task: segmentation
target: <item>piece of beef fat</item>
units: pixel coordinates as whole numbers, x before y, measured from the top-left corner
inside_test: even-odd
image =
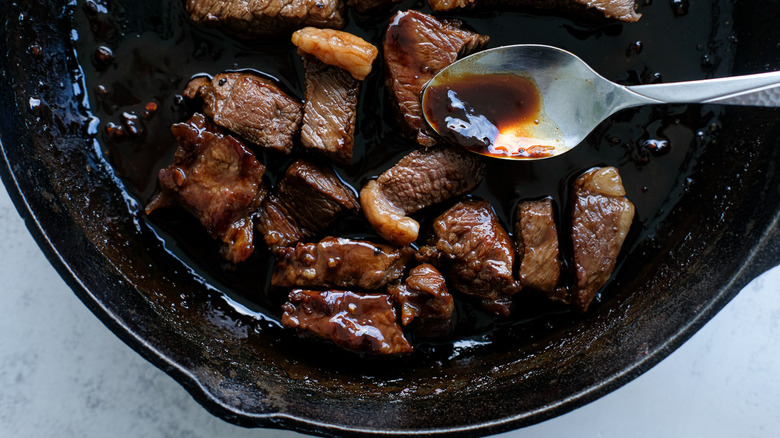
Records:
[[[328,237],[317,243],[298,243],[295,247],[283,248],[279,251],[274,267],[271,282],[273,286],[294,288],[331,287],[358,288],[368,290],[379,289],[394,281],[400,279],[408,262],[413,255],[413,250],[409,247],[396,247],[388,245],[342,238]]]
[[[227,260],[236,263],[246,260],[253,251],[253,219],[266,193],[262,181],[265,168],[241,141],[224,133],[201,114],[196,113],[186,122],[173,125],[172,130],[179,144],[172,164],[158,173],[160,192],[146,207],[147,214],[160,207],[179,204],[197,217],[211,236],[224,242],[223,255]]]
[[[490,204],[485,201],[467,200],[458,203],[438,217],[433,224],[433,237],[427,246],[422,247],[418,254],[418,259],[423,262],[431,262],[439,265],[448,280],[448,284],[455,291],[478,300],[483,308],[501,316],[508,316],[510,311],[511,297],[521,289],[521,284],[513,277],[513,267],[516,255],[516,248],[509,235],[499,222]]]
[[[298,132],[302,119],[303,104],[289,96],[270,80],[253,74],[236,72],[218,74],[211,80],[201,77],[193,79],[182,94],[189,99],[202,98],[204,103],[203,112],[213,119],[215,123],[237,134],[246,140],[259,146],[287,153],[292,150],[294,136]]]
[[[566,289],[560,284],[561,274],[561,263],[559,253],[559,239],[553,211],[553,202],[549,197],[540,200],[520,202],[517,207],[515,227],[515,237],[521,259],[519,274],[520,280],[524,287],[528,287],[543,292],[551,299],[559,301],[568,302],[569,298]]]
[[[329,167],[298,159],[290,165],[277,186],[276,193],[268,196],[264,202],[256,225],[264,236],[267,245],[275,254],[283,247],[289,246],[301,240],[311,238],[323,232],[345,213],[356,213],[360,210],[358,200],[353,190],[340,180],[334,171]]]
[[[626,198],[621,178],[616,168],[612,167],[592,169],[578,178],[573,185],[572,237],[576,275],[576,290],[572,298],[574,306],[581,311],[586,311],[596,294],[612,275],[618,255],[631,226],[635,211],[634,205]]]
[[[440,21],[429,15],[413,10],[399,12],[391,19],[384,38],[384,57],[387,71],[386,84],[399,115],[402,117],[402,125],[420,145],[431,146],[437,142],[432,131],[425,122],[422,111],[420,96],[424,85],[440,71],[454,62],[460,56],[466,55],[482,48],[487,44],[489,38],[461,28],[459,21]]]
[[[641,14],[636,13],[636,0],[429,0],[429,4],[434,11],[441,12],[452,11],[458,9],[485,6],[495,6],[526,7],[545,10],[555,10],[572,14],[589,15],[594,12],[607,18],[628,22],[636,22],[641,18]]]
[[[285,34],[305,26],[325,27],[339,29],[344,27],[347,22],[343,0],[187,0],[186,9],[191,19],[198,24],[219,29],[234,36],[247,39]]]
[[[330,29],[319,29],[311,27],[298,30],[293,34],[291,39],[294,45],[298,47],[299,52],[311,54],[324,63],[338,67],[348,72],[357,80],[364,80],[372,70],[372,65],[378,54],[378,48],[357,36],[346,32]]]
[[[419,223],[408,215],[427,207],[470,192],[481,182],[484,174],[484,163],[475,155],[453,147],[436,147],[416,150],[407,155],[391,168],[381,174],[378,179],[369,181],[361,190],[360,201],[365,216],[380,236],[392,243],[404,245],[414,242],[419,235]]]
[[[305,290],[294,290],[289,293],[288,300],[283,306],[282,326],[299,329],[302,333],[328,340],[345,349],[352,351],[383,355],[412,353],[412,347],[406,339],[397,321],[395,310],[389,296],[385,294],[362,294],[338,290],[319,291]]]

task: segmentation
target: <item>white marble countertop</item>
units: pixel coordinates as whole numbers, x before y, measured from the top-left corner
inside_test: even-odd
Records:
[[[3,294],[0,339],[0,437],[116,437],[190,437],[300,437],[294,432],[240,428],[213,417],[171,378],[150,364],[114,336],[77,298],[49,264],[23,224],[4,189],[0,187],[0,276]],[[757,278],[686,344],[644,375],[593,403],[547,422],[502,435],[510,438],[583,436],[588,437],[776,437],[780,430],[780,267]]]

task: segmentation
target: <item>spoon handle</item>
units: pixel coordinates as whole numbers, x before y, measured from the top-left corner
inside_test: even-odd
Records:
[[[645,97],[653,99],[661,103],[714,103],[732,105],[780,107],[780,72],[770,72],[758,74],[684,82],[631,86],[625,88]]]

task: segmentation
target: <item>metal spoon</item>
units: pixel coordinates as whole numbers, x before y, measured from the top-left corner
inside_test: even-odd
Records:
[[[427,122],[441,135],[452,140],[452,134],[468,125],[468,135],[473,135],[480,125],[471,123],[483,116],[467,106],[468,102],[457,101],[456,107],[461,109],[461,117],[450,117],[444,125],[436,123],[435,113],[437,108],[432,105],[431,91],[437,87],[450,87],[454,79],[476,75],[502,74],[520,76],[531,80],[537,86],[541,100],[539,113],[522,128],[525,132],[507,135],[515,144],[491,150],[486,143],[485,148],[469,148],[475,152],[499,158],[517,158],[536,159],[559,155],[577,146],[598,124],[611,115],[623,109],[648,104],[677,103],[700,103],[776,107],[780,106],[780,72],[684,82],[631,86],[622,86],[605,79],[574,54],[555,47],[540,45],[513,45],[486,50],[459,60],[440,72],[427,84],[422,97],[423,111]],[[448,110],[453,112],[453,102],[449,102]],[[467,112],[467,120],[463,120],[463,112]]]

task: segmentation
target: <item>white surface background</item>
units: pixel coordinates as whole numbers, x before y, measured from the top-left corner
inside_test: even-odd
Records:
[[[172,379],[147,362],[114,336],[76,297],[49,264],[26,229],[4,189],[0,188],[0,289],[2,293],[0,321],[0,437],[142,437],[146,438],[169,437],[292,437],[301,435],[286,431],[239,428],[211,416]],[[734,300],[686,344],[644,375],[597,401],[553,420],[502,435],[506,437],[780,437],[780,269],[776,268],[753,281]]]

